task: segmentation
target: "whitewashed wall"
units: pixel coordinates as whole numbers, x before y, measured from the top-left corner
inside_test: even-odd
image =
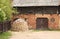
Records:
[[[13,6],[58,6],[59,4],[59,0],[13,0]]]

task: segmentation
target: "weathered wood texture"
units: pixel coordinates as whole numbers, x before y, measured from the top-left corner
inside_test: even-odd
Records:
[[[20,6],[18,7],[25,6],[58,6],[59,4],[59,0],[13,0],[13,6]]]
[[[8,31],[11,27],[11,22],[10,21],[6,21],[4,22],[0,22],[0,32],[4,32]]]

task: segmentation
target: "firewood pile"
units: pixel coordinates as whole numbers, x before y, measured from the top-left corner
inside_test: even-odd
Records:
[[[28,31],[28,26],[27,22],[23,19],[18,19],[14,21],[12,25],[12,30],[15,31]]]

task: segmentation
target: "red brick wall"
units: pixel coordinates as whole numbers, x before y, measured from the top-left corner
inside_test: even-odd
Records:
[[[59,25],[59,16],[56,14],[51,15],[49,14],[42,14],[44,15],[40,14],[19,14],[21,15],[14,16],[13,19],[18,18],[25,18],[23,19],[27,18],[27,21],[30,28],[32,26],[33,29],[36,29],[36,19],[39,18],[48,18],[48,27],[51,29],[58,29]],[[53,23],[51,20],[53,17],[55,20]]]
[[[60,28],[60,13],[59,15],[59,30]]]

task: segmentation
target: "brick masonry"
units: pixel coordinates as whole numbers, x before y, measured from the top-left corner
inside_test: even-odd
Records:
[[[23,18],[28,20],[26,20],[28,23],[29,27],[33,28],[31,29],[36,29],[36,19],[39,18],[47,18],[48,20],[48,28],[51,29],[60,29],[60,16],[57,14],[51,14],[53,15],[49,14],[18,14],[20,15],[13,16],[13,20],[12,21],[16,18]]]

